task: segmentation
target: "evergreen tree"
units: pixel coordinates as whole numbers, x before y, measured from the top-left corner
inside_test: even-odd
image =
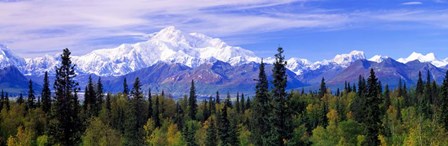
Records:
[[[203,103],[203,120],[201,121],[205,122],[208,118],[210,116],[210,112],[208,108],[209,105],[207,100],[204,100]]]
[[[124,145],[136,146],[143,145],[144,145],[144,141],[143,136],[144,135],[143,126],[146,122],[146,116],[144,113],[144,104],[143,95],[141,91],[141,84],[139,78],[137,77],[134,82],[133,87],[131,93],[132,98],[128,104],[126,115],[127,113],[127,116],[125,122],[124,141]]]
[[[0,97],[0,111],[3,109],[4,105],[5,97],[4,92],[5,91],[1,90]]]
[[[366,113],[367,112],[365,108],[366,104],[367,104],[365,95],[366,85],[367,87],[365,79],[360,74],[358,81],[358,88],[359,88],[355,97],[353,103],[350,108],[353,114],[354,119],[358,122],[363,123],[365,119]]]
[[[228,100],[226,100],[222,109],[221,110],[219,117],[218,128],[218,134],[219,138],[221,141],[221,145],[226,146],[231,145],[231,141],[230,136],[231,128],[230,122],[228,118],[227,110],[228,106],[227,102],[231,102]]]
[[[195,127],[194,127],[192,122],[188,122],[183,131],[184,132],[184,136],[186,143],[187,146],[198,146],[198,144],[196,142],[195,137],[195,133],[196,131]]]
[[[241,96],[241,110],[243,114],[245,111],[245,100],[244,93],[242,93]]]
[[[227,95],[226,100],[228,100],[229,102],[226,101],[225,103],[226,103],[228,108],[233,108],[233,106],[231,102],[231,97],[229,92],[227,92]]]
[[[26,109],[28,110],[29,109],[34,109],[36,106],[35,101],[35,97],[33,87],[32,83],[33,84],[32,80],[29,80],[28,91],[28,96]]]
[[[24,100],[23,95],[24,94],[20,93],[18,98],[16,102],[20,105],[24,103]]]
[[[49,134],[55,144],[68,145],[76,145],[79,141],[81,134],[81,121],[78,116],[79,108],[79,102],[77,97],[77,93],[79,89],[78,84],[74,79],[76,77],[75,66],[72,62],[70,57],[71,53],[68,49],[64,49],[61,58],[61,66],[56,67],[56,78],[54,83],[55,95],[55,102],[53,107],[52,105],[52,113],[51,117]]]
[[[378,87],[378,80],[375,75],[375,73],[373,69],[370,70],[370,75],[367,81],[367,85],[366,102],[366,110],[367,110],[365,122],[366,127],[367,131],[366,138],[364,142],[368,145],[380,145],[380,142],[378,138],[379,134],[379,130],[381,129],[381,122],[380,115],[381,113],[379,107],[381,100],[379,97],[380,93]]]
[[[213,98],[211,95],[209,98],[209,103],[208,107],[209,105],[210,116],[215,113],[216,113],[215,102],[214,103]]]
[[[251,107],[251,102],[250,98],[247,98],[245,107],[246,109],[250,109]]]
[[[269,117],[271,116],[270,113],[272,108],[270,104],[271,100],[269,96],[268,86],[268,82],[267,77],[265,71],[265,65],[262,60],[259,67],[259,73],[257,82],[256,87],[256,93],[253,106],[250,130],[252,134],[251,137],[252,140],[255,145],[270,145],[267,142],[269,131],[272,128],[270,124],[266,124],[271,122],[270,121]],[[250,104],[248,100],[246,104]]]
[[[125,76],[123,83],[123,94],[124,94],[128,95],[129,93],[129,89],[127,83],[126,77]]]
[[[148,113],[147,118],[153,118],[153,110],[152,105],[153,107],[152,100],[151,89],[149,89],[148,92]]]
[[[270,123],[273,123],[272,131],[270,139],[271,141],[270,145],[284,145],[286,140],[287,142],[291,138],[292,130],[293,130],[292,125],[292,119],[291,114],[289,110],[288,103],[288,96],[286,92],[287,75],[286,74],[286,63],[285,58],[283,54],[283,49],[279,46],[278,52],[275,56],[274,66],[272,70],[273,74],[273,87],[272,91],[273,99],[273,108],[272,112],[273,112],[272,118]]]
[[[325,83],[325,79],[323,78],[322,78],[319,90],[319,98],[322,98],[325,94],[327,92],[327,88]]]
[[[384,107],[384,111],[387,111],[389,107],[391,104],[390,93],[388,84],[386,84],[385,88],[384,97],[384,101],[383,105]]]
[[[36,107],[41,107],[41,98],[42,97],[38,96],[37,97]]]
[[[429,70],[427,70],[427,79],[425,83],[424,94],[423,98],[420,98],[420,103],[421,111],[425,118],[430,118],[432,116],[431,105],[434,102],[431,100],[433,97],[432,93],[431,80],[431,75]]]
[[[217,146],[218,144],[217,133],[216,133],[217,131],[214,120],[212,119],[214,118],[210,118],[209,123],[209,125],[207,129],[206,134],[205,146]]]
[[[432,83],[431,88],[432,86],[431,92],[432,90],[432,98],[431,96],[432,100],[431,98],[432,103],[430,103],[438,106],[439,104],[440,93],[439,89],[440,90],[435,80],[433,80]]]
[[[422,76],[421,72],[419,71],[417,84],[416,87],[416,91],[417,95],[421,96],[422,94],[423,96],[424,91],[424,87],[423,83]]]
[[[97,82],[96,89],[96,93],[95,91],[96,95],[95,94],[96,98],[96,106],[95,104],[96,108],[97,112],[98,112],[98,114],[101,109],[103,102],[104,94],[103,87],[101,79],[101,77],[99,77]]]
[[[448,130],[448,72],[447,70],[445,77],[443,81],[442,88],[442,96],[440,100],[441,110],[441,122],[446,130]]]
[[[400,77],[397,89],[397,95],[398,97],[402,97],[403,93],[403,92],[402,89],[403,91],[402,87],[403,87],[402,83],[402,79]]]
[[[42,109],[45,113],[49,113],[51,108],[51,91],[49,85],[48,73],[46,70],[44,77],[43,86],[41,94],[42,100]]]
[[[93,116],[97,116],[98,115],[97,102],[98,101],[96,98],[97,94],[96,94],[92,79],[91,74],[88,79],[88,83],[85,89],[84,102],[83,108],[87,119]]]
[[[239,135],[238,127],[238,123],[236,118],[231,118],[233,119],[230,125],[232,127],[229,127],[229,140],[228,140],[230,144],[230,145],[234,146],[239,145],[238,135]]]
[[[196,120],[197,106],[196,94],[196,90],[194,84],[194,80],[191,81],[190,94],[188,104],[189,106],[188,115],[191,120]]]
[[[154,108],[154,112],[152,116],[154,118],[155,126],[155,127],[159,127],[161,126],[160,113],[160,105],[159,98],[161,97],[157,96],[156,96]]]
[[[176,124],[179,130],[182,130],[184,127],[184,113],[182,108],[179,104],[179,102],[176,102],[176,114],[174,120],[174,121]]]
[[[340,90],[341,89],[337,88],[336,95],[338,97],[341,95]]]
[[[111,113],[111,108],[112,110],[111,105],[111,97],[110,93],[107,93],[105,102],[105,106],[107,111],[107,113]]]
[[[216,95],[216,103],[219,104],[220,102],[219,90],[218,92],[217,90]]]
[[[3,102],[4,102],[3,105],[6,106],[7,111],[11,110],[10,109],[10,107],[9,96],[7,92],[5,92],[5,96]],[[22,99],[23,100],[23,96]],[[23,101],[21,102],[23,103]]]
[[[239,92],[237,92],[236,102],[235,105],[237,113],[241,113],[240,101]]]

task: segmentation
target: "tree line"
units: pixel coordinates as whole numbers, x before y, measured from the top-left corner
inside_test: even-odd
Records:
[[[357,83],[346,82],[343,89],[337,89],[333,95],[323,78],[318,91],[287,91],[286,63],[282,48],[278,48],[273,65],[272,81],[268,81],[264,61],[260,62],[254,97],[250,98],[241,93],[234,95],[227,93],[223,95],[219,92],[200,101],[196,94],[195,82],[191,80],[190,93],[176,100],[164,93],[152,93],[151,89],[142,89],[142,84],[137,76],[130,87],[125,77],[123,81],[123,92],[115,94],[104,93],[101,77],[94,81],[90,76],[84,91],[84,100],[80,101],[78,95],[81,91],[76,79],[75,65],[71,61],[69,49],[63,49],[60,66],[56,67],[56,77],[51,88],[47,72],[44,76],[43,89],[37,97],[33,88],[33,82],[29,80],[29,89],[25,98],[21,93],[16,100],[10,100],[7,92],[0,91],[0,145],[35,145],[39,146],[54,145],[128,145],[132,146],[147,145],[185,145],[189,146],[202,145],[208,146],[247,145],[367,145],[448,145],[448,71],[441,86],[431,78],[431,73],[427,70],[425,82],[420,72],[416,87],[408,89],[401,79],[397,79],[398,87],[390,90],[388,85],[383,85],[377,78],[373,68],[367,78],[360,76]]]

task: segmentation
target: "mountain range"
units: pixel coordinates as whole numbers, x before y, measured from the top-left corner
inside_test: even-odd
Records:
[[[148,36],[148,40],[132,44],[122,44],[117,47],[95,50],[82,56],[72,56],[72,60],[77,66],[78,80],[82,89],[85,85],[88,76],[93,76],[94,80],[101,76],[106,91],[113,92],[121,91],[123,79],[127,78],[130,85],[135,77],[140,77],[144,89],[151,89],[156,92],[164,90],[174,96],[181,96],[188,92],[191,80],[195,80],[198,92],[204,96],[212,94],[217,91],[224,92],[243,92],[247,94],[253,94],[258,73],[259,63],[262,59],[249,50],[227,44],[219,38],[213,38],[201,33],[187,33],[170,26]],[[347,54],[336,55],[333,59],[323,60],[314,62],[301,58],[287,58],[288,89],[295,89],[306,88],[315,89],[323,77],[326,79],[328,85],[333,88],[342,87],[346,81],[356,83],[359,75],[367,76],[370,67],[375,70],[382,83],[394,87],[400,78],[409,86],[414,85],[419,71],[423,72],[425,76],[428,69],[431,73],[431,78],[441,83],[447,69],[448,59],[438,60],[434,54],[430,53],[425,55],[415,52],[406,58],[394,59],[386,56],[376,55],[371,58],[367,59],[364,52],[355,50]],[[17,93],[25,93],[29,78],[35,82],[36,92],[40,91],[43,75],[48,70],[51,80],[54,75],[54,69],[59,63],[59,54],[50,54],[34,58],[22,58],[4,45],[0,45],[0,88]],[[266,72],[270,77],[274,58],[265,58],[263,60],[267,63]]]

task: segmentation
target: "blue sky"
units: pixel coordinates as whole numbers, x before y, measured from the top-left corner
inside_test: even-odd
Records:
[[[150,1],[142,0],[124,1],[120,0],[98,1],[19,0],[0,0],[0,42],[6,45],[20,55],[28,57],[32,57],[59,52],[63,48],[70,48],[75,55],[81,55],[95,49],[115,46],[122,43],[131,43],[144,40],[148,34],[155,32],[167,26],[173,25],[186,32],[200,32],[215,37],[219,37],[230,44],[252,50],[258,55],[263,57],[272,56],[278,46],[285,47],[287,57],[295,57],[306,58],[314,61],[331,58],[338,54],[358,50],[364,51],[368,57],[378,54],[389,56],[396,58],[406,57],[413,52],[427,53],[434,52],[438,58],[448,58],[448,0],[423,0],[419,1],[393,0],[277,0],[273,1],[265,0],[229,0],[223,1],[191,0],[187,1],[181,0]]]

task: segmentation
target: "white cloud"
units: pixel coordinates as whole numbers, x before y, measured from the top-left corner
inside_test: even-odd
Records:
[[[43,54],[34,54],[29,52],[44,52],[66,48],[77,49],[74,53],[78,55],[94,49],[111,45],[116,45],[110,42],[121,43],[127,42],[123,40],[112,40],[120,38],[144,39],[146,35],[169,25],[173,25],[188,32],[199,32],[216,37],[224,37],[229,38],[242,35],[253,34],[298,28],[317,28],[317,30],[335,30],[362,23],[381,23],[385,22],[410,23],[408,22],[426,24],[443,28],[448,28],[448,10],[391,10],[347,11],[335,9],[327,10],[314,7],[306,7],[305,3],[312,0],[232,0],[220,1],[198,0],[137,0],[127,1],[117,0],[99,1],[47,0],[32,0],[12,2],[4,2],[0,1],[0,43],[5,43],[16,52],[25,56],[35,56]],[[406,2],[410,4],[417,2]],[[105,44],[100,41],[107,41]]]
[[[267,32],[291,28],[323,27],[337,25],[344,20],[343,16],[322,14],[278,14],[274,16],[265,11],[266,15],[260,15],[241,12],[234,13],[230,11],[242,11],[291,4],[299,0],[281,0],[277,1],[259,0],[249,0],[245,1],[235,0],[218,1],[196,0],[185,1],[179,0],[153,1],[143,0],[123,1],[119,0],[99,1],[87,1],[29,0],[31,1],[0,2],[0,33],[1,31],[0,41],[5,43],[19,53],[26,55],[34,55],[25,53],[31,49],[38,49],[45,50],[69,47],[85,47],[81,49],[94,49],[95,45],[86,48],[85,42],[94,39],[106,38],[116,36],[132,36],[139,35],[143,36],[147,33],[153,32],[167,25],[174,25],[187,31],[197,31],[217,36],[227,36],[245,33]]]
[[[421,5],[424,3],[417,1],[409,1],[411,2],[405,2],[401,4],[403,5]]]

